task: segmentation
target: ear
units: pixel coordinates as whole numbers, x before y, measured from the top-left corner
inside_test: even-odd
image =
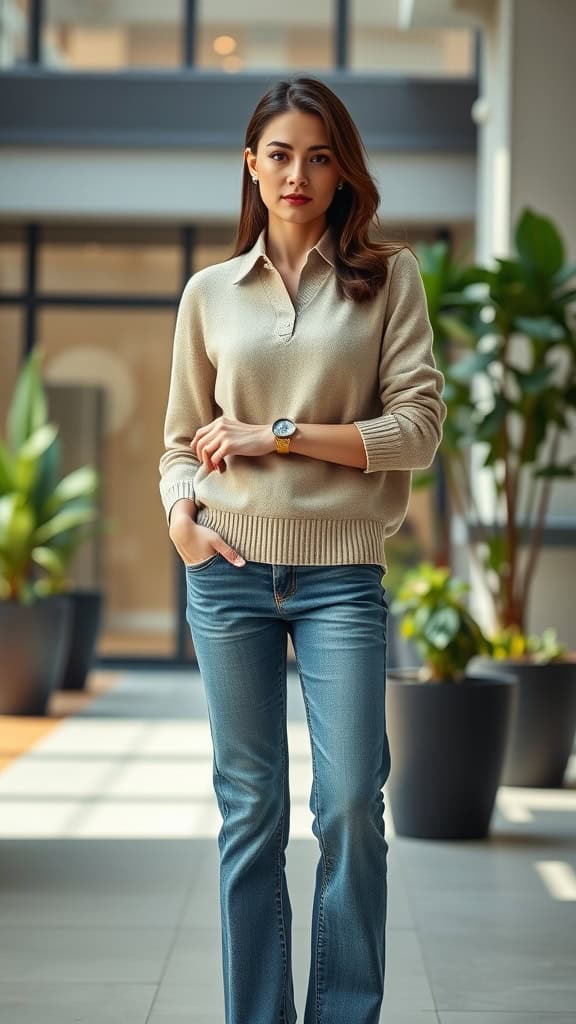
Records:
[[[245,159],[250,173],[253,174],[255,173],[255,157],[250,148],[248,146],[244,152]]]

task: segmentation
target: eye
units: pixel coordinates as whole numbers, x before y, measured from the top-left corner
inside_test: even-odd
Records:
[[[329,163],[329,157],[325,154],[318,154],[312,159],[314,159],[318,158],[321,162],[325,163]]]
[[[271,154],[270,155],[273,160],[276,156],[285,156],[284,152],[278,151]]]

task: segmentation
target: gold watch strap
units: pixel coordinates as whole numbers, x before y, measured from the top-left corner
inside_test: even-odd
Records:
[[[290,445],[291,437],[284,437],[282,438],[275,435],[276,447],[277,452],[281,454],[289,454],[289,449]]]

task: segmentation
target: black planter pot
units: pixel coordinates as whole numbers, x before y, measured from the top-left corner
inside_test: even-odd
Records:
[[[432,839],[479,839],[487,836],[502,769],[517,687],[514,677],[502,674],[483,678],[468,678],[460,683],[424,683],[414,679],[414,670],[389,671],[387,678],[386,716],[391,758],[391,771],[387,786],[396,833],[402,836]]]
[[[484,675],[504,671],[515,676],[518,682],[518,698],[512,722],[502,775],[502,784],[509,786],[544,788],[562,787],[567,765],[572,749],[576,727],[576,661],[561,661],[539,664],[520,661],[494,661],[482,658],[474,660],[470,668],[471,673]]]
[[[101,621],[103,602],[103,593],[99,590],[76,590],[68,593],[72,608],[72,619],[70,643],[61,678],[60,689],[67,690],[79,690],[84,689],[88,672],[92,664]]]
[[[72,612],[71,603],[67,595],[52,595],[28,605],[13,601],[0,601],[0,715],[45,715],[51,692],[59,685],[70,638]]]

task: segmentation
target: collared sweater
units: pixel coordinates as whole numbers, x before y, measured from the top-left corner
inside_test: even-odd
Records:
[[[379,563],[386,572],[385,540],[399,529],[406,515],[413,469],[430,467],[440,441],[446,409],[441,397],[443,378],[435,365],[432,350],[433,335],[418,261],[406,247],[389,258],[387,280],[376,296],[361,304],[336,295],[335,243],[329,227],[307,254],[294,304],[280,274],[266,253],[266,227],[248,252],[194,273],[184,287],[177,311],[160,472],[160,495],[168,523],[173,504],[180,498],[193,498],[197,506],[196,522],[214,530],[246,559],[279,564]],[[272,452],[262,456],[226,455],[226,472],[208,471],[189,446],[196,430],[222,414],[251,424],[272,424],[276,418],[289,417],[297,423],[355,424],[362,438],[367,460],[363,469],[292,453],[286,455]]]

